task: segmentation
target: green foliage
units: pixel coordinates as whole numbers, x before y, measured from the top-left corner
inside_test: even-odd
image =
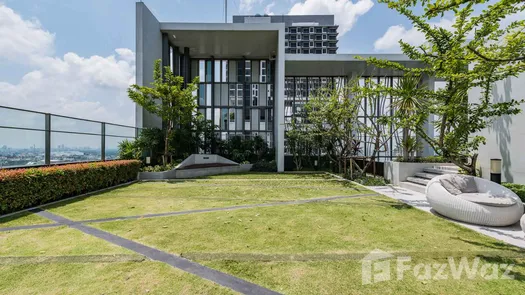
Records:
[[[525,20],[519,19],[511,22],[505,27],[499,27],[502,20],[525,10],[525,3],[521,0],[500,0],[486,7],[486,1],[423,0],[378,0],[409,19],[417,30],[424,34],[425,39],[422,46],[415,46],[399,40],[403,53],[413,60],[422,61],[427,67],[409,68],[400,63],[374,58],[366,59],[368,63],[381,68],[389,68],[404,72],[406,77],[430,76],[445,82],[445,87],[437,90],[413,88],[417,100],[425,101],[426,107],[420,108],[412,115],[425,118],[432,114],[438,118],[434,123],[439,132],[439,138],[430,137],[421,125],[414,125],[417,135],[424,139],[438,154],[453,162],[469,174],[476,175],[477,150],[481,144],[485,144],[485,137],[476,134],[488,127],[497,118],[504,115],[514,115],[520,112],[519,104],[523,102],[521,97],[502,102],[492,102],[494,82],[525,72]],[[446,13],[454,15],[454,23],[450,29],[430,25],[434,17],[442,16]],[[480,89],[481,95],[479,102],[468,102],[468,92],[474,88]],[[396,88],[388,90],[396,97]],[[407,120],[418,121],[410,116]]]
[[[426,157],[420,157],[410,158],[407,160],[406,160],[402,157],[398,157],[396,158],[396,162],[405,162],[424,163],[450,163],[448,160],[441,156],[428,156]]]
[[[251,169],[251,171],[258,172],[276,172],[277,170],[277,165],[275,160],[268,161],[266,160],[261,160],[255,163],[254,163]]]
[[[383,177],[372,176],[370,175],[360,175],[359,177],[355,177],[351,180],[365,186],[384,186],[390,183]],[[350,179],[348,174],[347,176],[346,174],[345,178]]]
[[[268,147],[267,143],[259,136],[252,138],[244,138],[240,136],[233,136],[224,141],[217,141],[217,154],[222,156],[235,162],[240,163],[247,161],[251,163],[255,163],[262,160],[269,161],[273,160],[275,157],[275,153],[273,148]]]
[[[143,172],[160,172],[172,170],[176,168],[182,161],[173,161],[175,162],[164,165],[160,165],[148,166],[142,167],[140,171]]]
[[[217,126],[210,120],[205,120],[200,113],[198,115],[193,117],[191,124],[182,126],[173,130],[169,143],[170,153],[177,158],[185,158],[192,154],[197,152],[200,149],[207,153],[211,152],[213,146],[216,146],[218,141],[216,137],[215,130],[217,130]]]
[[[140,159],[141,158],[141,154],[138,149],[136,145],[136,141],[134,140],[130,140],[126,139],[124,140],[118,144],[119,155],[119,159],[124,160]]]
[[[130,181],[135,180],[141,164],[139,161],[131,160],[123,160],[119,161],[73,164],[58,166],[26,169],[6,170],[0,170],[0,214],[12,212],[62,199],[73,196],[94,191]]]
[[[190,126],[194,119],[194,114],[197,107],[196,98],[193,93],[197,90],[198,78],[195,78],[192,82],[185,85],[183,77],[175,76],[170,67],[161,68],[161,61],[160,59],[155,62],[154,72],[153,75],[154,81],[150,87],[145,86],[133,85],[128,89],[128,95],[130,99],[151,113],[156,115],[162,118],[165,132],[164,143],[164,152],[163,163],[166,164],[170,154],[169,141],[172,136],[172,131],[183,126]]]
[[[119,143],[119,159],[135,159],[144,161],[145,157],[151,157],[151,163],[158,163],[162,162],[164,133],[160,128],[146,128],[141,130],[139,136],[133,141],[127,139]]]
[[[412,160],[416,157],[417,152],[421,151],[423,147],[421,142],[414,136],[407,135],[402,138],[401,143],[400,145],[403,150],[404,155],[403,156],[403,160],[406,162]]]
[[[519,196],[524,203],[525,201],[525,185],[521,184],[509,183],[502,183],[503,186],[511,190]]]
[[[350,95],[352,84],[347,85],[349,86],[335,87],[332,85],[319,89],[310,97],[308,102],[305,107],[306,111],[306,120],[308,124],[302,122],[294,123],[303,125],[299,131],[295,126],[292,131],[292,143],[297,146],[296,141],[303,140],[305,145],[310,144],[305,140],[309,140],[317,149],[319,153],[326,154],[333,164],[337,171],[342,171],[344,159],[355,155],[356,147],[359,143],[359,134],[363,132],[364,126],[358,118],[362,97]],[[353,80],[349,83],[356,83],[357,80]],[[296,149],[300,151],[300,147]]]

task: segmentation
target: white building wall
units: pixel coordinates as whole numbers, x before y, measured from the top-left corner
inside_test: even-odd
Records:
[[[481,169],[483,178],[490,178],[490,158],[498,158],[502,159],[502,181],[525,184],[525,104],[521,104],[522,113],[514,116],[504,116],[494,121],[492,125],[481,133],[485,137],[487,141],[486,145],[482,145],[479,150],[479,157],[478,161]],[[513,99],[520,100],[525,98],[525,73],[515,78],[508,78],[502,81],[496,83],[491,95],[493,102],[504,102]],[[469,101],[474,102],[479,101],[480,95],[480,89],[474,89],[469,92]]]

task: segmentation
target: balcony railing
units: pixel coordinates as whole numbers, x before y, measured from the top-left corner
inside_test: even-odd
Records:
[[[101,161],[118,159],[118,144],[127,139],[132,140],[137,137],[139,129],[131,126],[122,125],[58,115],[15,108],[0,106],[0,168],[23,167],[32,167],[68,163]]]

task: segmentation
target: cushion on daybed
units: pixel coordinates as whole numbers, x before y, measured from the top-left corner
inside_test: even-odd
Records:
[[[487,193],[463,193],[455,196],[467,201],[478,204],[483,205],[495,207],[509,207],[515,205],[516,201],[514,199],[504,196],[497,196],[491,195]]]
[[[477,193],[478,191],[474,178],[470,176],[450,174],[443,177],[440,181],[441,185],[450,193],[454,195],[458,195],[464,193]]]

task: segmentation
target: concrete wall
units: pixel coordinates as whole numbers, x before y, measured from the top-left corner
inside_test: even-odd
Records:
[[[502,159],[502,180],[506,182],[511,182],[525,184],[525,104],[521,104],[522,113],[514,116],[504,116],[494,121],[491,126],[482,132],[481,135],[485,136],[487,141],[486,145],[482,145],[479,150],[479,165],[482,170],[482,178],[490,178],[490,158],[498,158]],[[522,74],[516,78],[508,78],[502,81],[496,83],[491,95],[493,102],[504,102],[513,99],[520,100],[525,98],[525,74]],[[474,102],[479,101],[480,95],[480,89],[474,89],[469,92],[469,101]]]
[[[242,164],[237,166],[231,166],[215,167],[194,169],[180,170],[176,169],[168,171],[160,172],[140,172],[138,176],[139,180],[156,180],[179,179],[185,179],[206,176],[225,174],[238,173],[245,173],[250,171],[253,165],[251,164]]]
[[[222,164],[228,164],[235,165],[239,164],[235,162],[218,155],[212,154],[192,154],[187,158],[180,164],[176,167],[180,169],[187,166],[199,164],[213,164],[217,163]]]
[[[407,177],[413,177],[417,173],[422,172],[424,168],[431,168],[435,166],[455,166],[454,164],[446,163],[422,163],[400,162],[396,162],[393,161],[389,162],[385,162],[384,167],[384,178],[390,181],[394,185],[399,185],[399,183],[407,180]]]
[[[155,60],[162,58],[162,35],[160,29],[160,23],[143,2],[136,2],[136,83],[141,86],[149,86],[153,79],[153,72]],[[162,120],[158,117],[149,113],[137,104],[136,109],[136,127],[162,127]]]

